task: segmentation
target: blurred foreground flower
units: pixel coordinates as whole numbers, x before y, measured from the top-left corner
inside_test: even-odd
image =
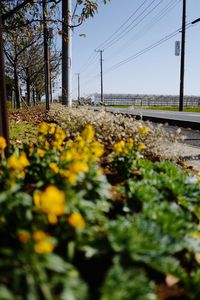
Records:
[[[50,253],[54,250],[55,246],[55,244],[51,236],[48,234],[42,231],[37,231],[33,233],[32,237],[35,242],[34,249],[36,253],[41,254],[45,254]]]
[[[6,142],[5,138],[1,136],[0,137],[0,153],[5,149],[7,145]]]
[[[65,206],[66,200],[64,192],[59,190],[58,188],[52,185],[46,188],[43,192],[36,192],[34,195],[34,202],[35,204],[40,210],[48,215],[48,219],[50,223],[55,224],[57,223],[57,217],[60,216],[64,215],[65,211]]]
[[[84,229],[86,225],[85,221],[81,214],[77,212],[69,216],[68,221],[68,222],[71,226],[76,228],[77,229]]]
[[[22,153],[18,156],[14,154],[9,157],[7,162],[8,168],[15,170],[21,171],[25,170],[23,169],[25,168],[30,165],[30,164],[25,153]]]

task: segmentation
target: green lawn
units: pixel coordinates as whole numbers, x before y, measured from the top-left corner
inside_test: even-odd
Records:
[[[178,111],[178,107],[161,106],[136,106],[121,105],[117,106],[109,106],[107,107],[122,108],[128,108],[143,109],[160,110],[161,110]],[[185,107],[184,110],[186,112],[200,112],[200,106],[196,107]]]
[[[11,142],[21,141],[26,143],[31,141],[35,141],[37,134],[37,126],[36,126],[33,124],[28,124],[27,122],[23,122],[17,123],[12,122],[10,125],[10,136]]]

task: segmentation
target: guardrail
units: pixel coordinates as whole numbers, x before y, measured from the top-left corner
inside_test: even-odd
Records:
[[[170,106],[175,107],[179,106],[179,102],[177,98],[177,100],[156,100],[138,99],[129,99],[131,100],[123,99],[118,99],[116,100],[112,99],[108,99],[104,98],[104,104],[107,106],[149,106]],[[184,100],[184,105],[185,107],[190,106],[200,106],[200,99],[195,99],[193,100]]]

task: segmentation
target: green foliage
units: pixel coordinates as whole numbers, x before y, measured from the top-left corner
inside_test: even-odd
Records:
[[[102,296],[101,300],[110,300],[111,292],[113,299],[118,300],[132,300],[130,299],[139,300],[156,300],[158,299],[155,292],[155,285],[153,282],[149,281],[143,268],[140,268],[134,265],[130,268],[123,268],[118,260],[115,260],[113,267],[109,271],[107,275],[103,286],[102,291],[103,296]]]
[[[54,124],[41,123],[36,143],[23,143],[20,147],[14,146],[9,149],[8,153],[4,153],[5,141],[0,138],[0,236],[1,240],[0,257],[0,298],[7,300],[17,299],[40,300],[60,299],[65,300],[100,300],[108,300],[111,296],[117,300],[154,300],[161,299],[158,291],[161,285],[169,291],[171,285],[182,291],[184,299],[197,300],[200,296],[199,282],[200,244],[199,220],[200,216],[200,186],[199,177],[185,173],[180,167],[168,161],[154,163],[142,158],[141,138],[148,129],[143,127],[138,130],[137,137],[116,143],[106,162],[100,160],[103,154],[103,146],[94,138],[95,132],[90,124],[79,134],[73,135],[64,131]],[[178,294],[172,299],[178,299]]]

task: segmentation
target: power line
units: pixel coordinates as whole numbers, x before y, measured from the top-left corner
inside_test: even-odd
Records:
[[[170,0],[170,1],[155,17],[147,24],[136,34],[128,41],[121,46],[118,50],[113,53],[111,53],[107,59],[113,58],[116,54],[120,53],[125,49],[126,49],[131,46],[132,41],[136,42],[137,40],[142,38],[142,33],[146,33],[145,34],[159,21],[170,11],[179,3],[183,0],[176,0],[178,1],[174,3],[174,0]]]
[[[147,25],[142,28],[140,32],[136,33],[138,34],[134,36],[134,41],[135,41],[139,38],[141,38],[141,32],[143,32],[145,29],[145,33],[156,23],[163,17],[172,9],[179,3],[180,3],[181,0],[177,0],[174,4],[174,0],[170,0],[168,4],[152,19]],[[112,58],[117,54],[122,51],[131,45],[131,41],[130,41],[126,43],[119,49],[113,54],[109,55],[108,59],[109,58]],[[89,69],[87,73],[89,72],[91,76],[91,73],[93,73],[92,69],[90,72],[89,71]],[[93,64],[93,69],[96,70],[96,66],[95,68]],[[90,62],[89,67],[89,68],[92,66]],[[88,70],[86,70],[82,71],[84,72]],[[126,22],[122,23],[125,24],[125,23]],[[87,77],[87,75],[84,76]],[[94,76],[96,76],[95,74]]]
[[[75,5],[71,19],[72,22],[75,16],[76,11],[78,6],[78,0],[77,0]]]
[[[128,23],[128,22],[132,17],[136,15],[136,14],[142,7],[147,1],[148,0],[145,0],[131,15],[113,34],[105,41],[100,45],[104,45],[104,49],[110,48],[111,46],[120,40],[143,21],[146,17],[156,9],[164,0],[160,0],[153,8],[140,19],[135,25],[130,28],[130,26],[142,16],[153,4],[156,0],[151,1],[149,5],[136,17],[133,21],[120,32],[119,33],[120,29],[124,27],[124,25]],[[87,65],[91,65],[91,61],[94,57],[92,54],[88,60],[88,61]],[[119,32],[118,34],[114,39],[110,39],[118,32]],[[80,72],[83,73],[83,71]],[[123,35],[121,34],[124,33]]]
[[[80,69],[81,74],[82,73],[86,71],[88,66],[91,67],[94,61],[97,60],[98,54],[93,52],[92,52],[88,59],[87,60],[82,66]]]
[[[180,33],[181,28],[180,28],[175,31],[167,36],[154,43],[142,50],[131,56],[120,62],[116,64],[106,71],[104,72],[107,73],[114,70],[127,63],[148,52],[154,48],[162,44],[172,38]],[[191,27],[193,25],[188,26],[190,23],[187,24],[187,29]]]
[[[136,15],[136,14],[148,0],[145,0],[128,18],[124,21],[125,22],[120,25],[122,26],[118,26],[120,27],[114,32],[103,42],[99,45],[98,46],[97,48],[101,48],[104,47],[105,44],[114,36],[115,36],[115,34],[119,32],[121,29],[122,28],[127,24],[130,19]]]
[[[91,73],[93,68],[94,68],[94,65],[97,64],[98,60],[98,55],[96,52],[95,55],[92,59],[89,60],[91,61],[88,61],[87,65],[85,65],[84,69],[83,66],[80,70],[81,73]]]
[[[134,16],[142,7],[148,0],[145,0],[128,18],[129,19],[126,19],[122,25],[108,38],[106,40],[96,47],[96,49],[98,49],[103,48],[103,47],[114,35],[120,31],[120,29],[124,27],[124,25],[126,25],[131,18],[134,17]],[[85,65],[88,66],[86,65],[91,65],[92,62],[94,58],[96,58],[94,54],[94,52],[92,52],[87,61],[83,66],[80,71],[81,71],[82,74],[83,70],[82,72],[82,68],[86,68]],[[153,2],[155,1],[157,0],[153,0]]]
[[[135,21],[147,11],[147,9],[151,7],[151,5],[156,1],[154,0],[153,0],[143,12],[134,20],[120,33],[119,37],[112,40],[109,44],[104,47],[104,49],[107,49],[111,47],[116,43],[122,39],[131,31],[135,28],[147,17],[165,0],[160,0],[151,10],[142,17],[135,25],[131,26]]]
[[[125,36],[123,34],[121,37],[121,35],[124,31],[126,32],[129,27],[143,15],[153,4],[156,0],[151,1],[149,5],[136,17],[133,21],[120,32],[119,32],[121,28],[122,28],[127,24],[129,20],[133,18],[136,14],[144,5],[149,0],[145,0],[129,17],[107,40],[102,43],[101,44],[100,46],[104,45],[104,49],[106,49],[110,47],[116,42]],[[160,0],[157,5],[152,8],[136,25],[131,27],[132,28],[128,30],[128,32],[134,28],[138,25],[154,10],[165,0]],[[87,62],[86,66],[91,66],[93,58],[94,60],[95,58],[93,54],[91,54]],[[117,32],[119,34],[113,39],[111,39]],[[80,72],[82,73],[85,72],[81,70]],[[125,33],[125,34],[126,35],[128,33]],[[108,44],[111,43],[110,45]],[[117,37],[117,41],[116,39]],[[106,45],[107,43],[107,47]]]
[[[115,70],[125,64],[139,57],[157,47],[169,40],[180,33],[181,28],[178,29],[170,34],[164,37],[158,41],[154,43],[140,51],[118,63],[112,66],[103,73],[106,74]],[[88,79],[89,80],[84,83],[87,84],[87,82],[91,82],[92,81],[98,77],[98,74],[96,74],[96,75]],[[191,23],[189,23],[186,25],[186,29],[188,29],[192,26]]]

